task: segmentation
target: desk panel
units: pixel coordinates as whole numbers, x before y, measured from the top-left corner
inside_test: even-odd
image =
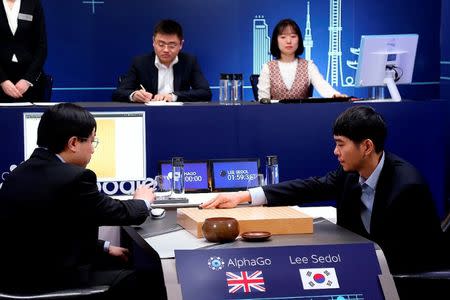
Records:
[[[235,242],[222,244],[211,243],[202,249],[222,249],[268,247],[307,245],[332,245],[349,244],[368,243],[370,241],[323,218],[318,218],[314,220],[314,234],[274,235],[268,241],[257,243],[246,242],[239,238]],[[126,235],[139,246],[134,252],[142,251],[154,255],[153,245],[147,244],[144,239],[155,234],[161,234],[164,230],[171,231],[176,221],[176,210],[168,210],[165,218],[158,220],[147,219],[142,225],[133,227],[127,226],[123,227]],[[162,267],[164,271],[164,276],[169,300],[182,299],[181,294],[181,288],[178,282],[175,266],[175,259],[162,259]],[[385,293],[386,299],[399,299],[383,253],[376,244],[374,244],[382,272],[380,279],[383,283],[383,288]]]

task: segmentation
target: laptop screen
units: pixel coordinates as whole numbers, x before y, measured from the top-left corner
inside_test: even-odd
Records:
[[[201,161],[185,160],[184,163],[185,192],[205,192],[209,191],[208,178],[208,165],[207,161]],[[159,161],[159,174],[169,176],[171,179],[172,166],[170,161]]]
[[[259,158],[246,158],[244,159],[226,159],[210,160],[210,170],[212,186],[212,191],[221,191],[244,190],[246,189],[250,179],[254,178],[259,172]]]

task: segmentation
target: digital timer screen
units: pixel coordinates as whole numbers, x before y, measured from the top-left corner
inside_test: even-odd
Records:
[[[206,161],[198,162],[194,162],[184,161],[184,169],[185,191],[190,192],[209,191],[208,182],[208,166]],[[168,175],[171,179],[172,166],[170,162],[166,161],[160,163],[160,175]]]
[[[234,160],[211,160],[210,162],[212,181],[212,187],[213,191],[234,190],[241,190],[246,189],[250,181],[254,180],[259,171],[259,159],[255,158],[256,159]]]

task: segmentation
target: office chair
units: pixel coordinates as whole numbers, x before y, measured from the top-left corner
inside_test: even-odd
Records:
[[[48,102],[51,101],[52,90],[53,84],[53,78],[52,76],[47,74],[43,74],[43,80],[44,88],[43,97],[44,101]]]
[[[399,274],[393,275],[394,280],[401,299],[418,299],[422,298],[424,299],[429,298],[431,290],[436,295],[440,295],[440,297],[446,298],[450,297],[450,266],[447,266],[447,269],[444,269],[435,271],[406,274]],[[442,222],[441,227],[444,233],[446,244],[447,242],[446,248],[450,250],[450,212]],[[450,262],[450,259],[446,260]]]
[[[258,96],[258,87],[257,87],[259,80],[259,75],[257,74],[254,74],[250,75],[250,81],[254,98],[255,101],[259,101]],[[312,84],[310,84],[308,93],[308,97],[312,97],[313,96],[314,88]]]
[[[257,87],[259,79],[259,75],[257,74],[251,74],[250,77],[250,81],[252,89],[252,90],[254,96],[254,100],[256,101],[260,100],[258,98],[258,87]]]
[[[447,236],[448,238],[450,235],[450,213],[449,213],[446,218],[442,221],[441,226],[441,227],[443,231]]]
[[[313,96],[314,88],[312,84],[310,84],[309,87],[308,96],[309,98]]]
[[[126,75],[119,75],[118,78],[118,83],[117,81],[118,85],[120,85],[122,81],[125,76]]]
[[[35,90],[34,94],[36,97],[35,101],[32,102],[49,102],[51,101],[53,82],[53,77],[50,75],[43,73],[41,73],[41,75],[39,79],[38,78],[38,83],[36,87],[36,92]]]
[[[0,292],[0,299],[24,299],[28,300],[35,299],[40,299],[45,300],[56,299],[91,300],[95,300],[106,299],[105,293],[109,290],[109,286],[94,286],[92,287],[83,288],[75,289],[66,289],[52,292],[42,293],[8,293]]]

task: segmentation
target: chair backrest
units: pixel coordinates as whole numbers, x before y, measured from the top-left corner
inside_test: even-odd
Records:
[[[35,95],[36,99],[32,99],[38,102],[49,102],[51,101],[53,82],[53,77],[50,75],[43,73],[42,73],[38,80],[37,84],[35,88],[34,97]]]
[[[450,234],[450,211],[446,218],[442,221],[441,226],[443,232],[447,234]]]
[[[309,85],[308,97],[312,97],[313,96],[314,88],[312,84]]]
[[[51,75],[45,74],[44,75],[44,100],[49,102],[51,99],[53,83],[53,78]]]
[[[253,94],[254,96],[254,100],[258,101],[258,87],[257,87],[259,79],[259,75],[257,74],[253,74],[251,75],[250,76],[250,81],[252,89]]]
[[[254,96],[254,100],[258,101],[258,87],[257,87],[259,80],[259,75],[257,74],[253,74],[251,75],[250,76],[250,81],[252,89],[253,94]],[[312,84],[310,84],[308,93],[308,97],[312,97],[313,96],[314,88]]]
[[[401,299],[424,299],[429,297],[429,291],[433,290],[436,294],[443,295],[448,295],[450,292],[450,268],[448,264],[448,259],[442,261],[442,268],[435,271],[423,272],[408,274],[394,274],[393,277],[400,295]],[[450,249],[450,230],[449,232],[450,224],[450,212],[445,219],[441,223],[441,227],[444,234],[445,241],[443,254],[448,253],[448,249]]]

